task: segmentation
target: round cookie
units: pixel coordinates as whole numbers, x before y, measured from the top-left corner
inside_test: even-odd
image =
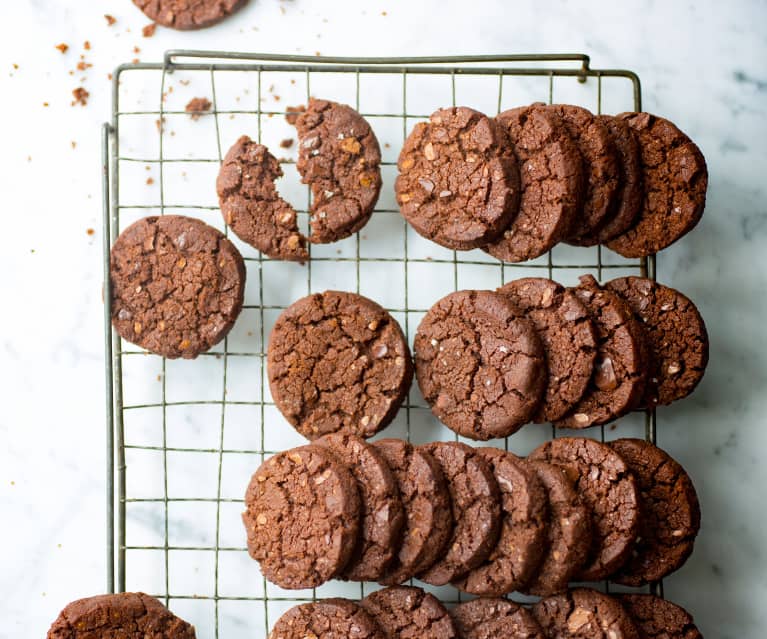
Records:
[[[642,639],[638,629],[630,616],[616,599],[608,595],[589,588],[577,588],[567,592],[543,599],[532,607],[531,612],[542,628],[546,637],[555,637],[559,639]]]
[[[635,320],[629,306],[615,293],[601,288],[591,274],[580,277],[581,284],[572,290],[586,308],[597,332],[597,357],[592,375],[584,395],[568,414],[555,422],[555,426],[578,429],[604,424],[619,418],[638,407],[645,391],[649,358],[645,333],[642,326]]]
[[[122,338],[149,351],[168,358],[194,358],[222,340],[232,327],[242,308],[246,275],[244,261],[234,245],[217,230],[197,219],[181,216],[168,215],[140,219],[122,232],[111,249],[110,262],[112,325]]]
[[[163,26],[180,30],[191,30],[205,28],[213,25],[227,17],[245,4],[247,0],[133,0],[134,4],[139,8],[152,20]]]
[[[486,246],[484,250],[501,261],[520,262],[541,256],[570,234],[581,206],[584,188],[582,161],[576,145],[568,133],[562,120],[555,112],[534,105],[505,111],[496,117],[496,122],[507,132],[519,164],[521,194],[518,214],[498,239]]]
[[[604,286],[626,301],[637,319],[643,323],[651,356],[652,368],[644,399],[644,406],[667,405],[690,394],[702,379],[708,361],[709,351],[709,341],[704,321],[694,303],[678,291],[646,278],[636,277],[626,277],[610,281]]]
[[[173,614],[155,598],[143,593],[127,593],[101,595],[73,601],[63,609],[48,631],[47,639],[90,639],[94,637],[118,637],[126,639],[143,639],[150,636],[154,639],[195,639],[194,627]]]
[[[399,174],[395,186],[398,203],[403,216],[419,234],[447,248],[465,250],[479,247],[496,238],[511,221],[517,210],[519,198],[519,175],[514,155],[510,150],[504,134],[490,118],[468,107],[454,107],[437,110],[427,122],[417,124],[405,142],[398,159]]]
[[[334,577],[345,568],[356,546],[360,524],[361,505],[356,481],[347,469],[325,448],[309,445],[279,453],[263,463],[253,476],[246,491],[245,501],[246,509],[242,516],[247,533],[247,542],[249,555],[259,562],[262,573],[271,582],[285,589],[300,589],[316,587]]]
[[[264,146],[253,141],[247,136],[241,136],[226,154],[218,174],[216,185],[221,211],[225,222],[240,239],[271,258],[303,262],[309,259],[305,238],[298,229],[296,212],[290,204],[280,197],[274,181],[283,174],[279,162]]]
[[[298,136],[298,158],[296,167],[304,184],[309,185],[313,195],[310,211],[311,243],[329,243],[348,237],[364,226],[370,218],[378,198],[382,182],[380,168],[381,157],[379,143],[369,124],[358,112],[347,105],[311,98],[305,110],[295,119]]]
[[[435,415],[452,430],[469,438],[481,440],[508,436],[530,420],[541,402],[546,382],[546,371],[542,344],[531,322],[519,316],[519,312],[505,296],[489,291],[458,291],[443,298],[434,304],[420,323],[414,341],[416,376],[421,392]]]
[[[642,634],[642,639],[703,639],[702,635],[694,623],[692,616],[682,607],[650,594],[625,594],[619,596],[619,601],[635,623]]]
[[[583,304],[574,293],[551,280],[543,278],[524,278],[509,282],[496,291],[506,296],[532,321],[544,347],[548,376],[545,397],[532,420],[537,423],[553,422],[567,414],[584,395],[594,368],[597,340],[595,329]]]
[[[620,181],[620,166],[617,151],[606,126],[593,114],[585,108],[572,105],[557,104],[544,107],[557,113],[561,118],[569,134],[575,142],[582,157],[585,176],[586,190],[581,210],[571,234],[566,240],[570,245],[591,246],[598,243],[591,235],[597,232],[608,219],[614,204]]]
[[[528,610],[516,603],[507,599],[495,598],[480,598],[459,604],[449,611],[457,627],[460,639],[547,639],[540,626]]]
[[[377,580],[384,585],[397,585],[413,577],[417,573],[430,567],[443,553],[452,533],[453,523],[450,507],[450,495],[447,483],[439,465],[433,457],[422,448],[416,448],[406,441],[390,438],[373,442],[373,446],[382,456],[391,470],[397,483],[405,515],[405,522],[398,552],[387,572]]]
[[[614,204],[606,222],[595,233],[587,235],[587,242],[604,243],[625,232],[632,227],[639,213],[644,195],[640,148],[635,134],[632,128],[623,120],[613,116],[599,115],[596,119],[606,126],[619,157],[621,172],[621,179],[616,195]]]
[[[387,639],[456,639],[458,635],[447,609],[432,595],[417,587],[395,586],[376,591],[365,597],[360,604],[376,621]]]
[[[283,311],[276,322],[269,339],[267,366],[271,394],[278,408],[288,421],[305,437],[313,439],[332,432],[349,432],[365,438],[372,436],[392,420],[409,390],[413,373],[412,359],[404,334],[395,319],[378,304],[362,296],[346,292],[327,291],[302,298]]]
[[[708,176],[706,162],[698,147],[687,136],[668,120],[646,113],[624,113],[617,116],[628,124],[636,132],[640,147],[644,187],[644,196],[637,221],[627,232],[607,242],[609,248],[628,258],[643,257],[657,252],[669,246],[694,228],[701,218],[705,205]]]
[[[502,515],[501,529],[497,544],[485,561],[453,584],[462,591],[479,596],[499,596],[521,589],[536,573],[544,553],[548,524],[548,516],[545,491],[535,472],[524,461],[511,453],[496,448],[484,447],[475,451],[491,465],[500,490]]]
[[[292,607],[281,616],[274,625],[269,635],[269,639],[337,639],[344,637],[359,639],[386,639],[386,636],[372,617],[358,604],[347,599],[331,598]]]
[[[634,547],[639,527],[639,493],[635,479],[623,459],[606,444],[588,438],[559,438],[542,444],[530,454],[530,459],[563,465],[574,471],[576,490],[591,513],[592,542],[588,560],[576,576],[577,581],[595,581],[606,578],[622,566],[628,559]]]
[[[639,491],[641,515],[638,536],[629,559],[615,575],[611,576],[611,581],[630,586],[640,586],[663,578],[683,565],[692,552],[695,540],[700,527],[700,506],[694,486],[690,478],[680,464],[664,451],[650,443],[639,439],[619,439],[609,444],[622,457],[635,477]]]
[[[571,468],[538,461],[527,461],[528,465],[534,470],[546,491],[549,514],[548,535],[543,559],[532,579],[520,590],[525,593],[540,596],[549,596],[566,590],[569,582],[573,579],[588,560],[592,539],[590,513],[575,490],[573,478],[575,474]]]
[[[314,444],[329,448],[336,457],[352,474],[357,482],[361,503],[360,533],[357,545],[346,567],[340,574],[342,578],[358,581],[373,581],[380,577],[393,559],[400,542],[404,520],[404,513],[396,481],[382,455],[362,438],[346,433],[333,433],[316,440]]]
[[[422,447],[436,459],[447,479],[451,498],[451,510],[454,526],[448,549],[435,564],[419,575],[420,580],[436,586],[444,585],[461,577],[478,566],[490,555],[496,544],[499,536],[501,516],[499,488],[489,464],[473,448],[458,442],[433,442]]]

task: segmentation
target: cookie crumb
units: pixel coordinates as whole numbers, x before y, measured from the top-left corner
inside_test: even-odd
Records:
[[[77,142],[73,140],[72,142],[71,140],[71,148],[74,149],[76,148],[77,144]]]
[[[158,131],[158,132],[163,133],[164,131],[165,118],[161,117],[155,121],[156,127]]]
[[[139,58],[135,58],[130,61],[134,64],[139,64],[140,61]]]
[[[157,27],[156,23],[150,23],[142,28],[142,33],[143,37],[148,38],[154,36]]]
[[[108,73],[107,76],[107,78],[110,82],[113,78],[113,74],[112,73]]]
[[[286,149],[290,148],[293,144],[294,142],[293,138],[285,138],[287,139],[283,139],[280,143],[280,147]]]
[[[78,87],[71,92],[74,97],[74,101],[72,101],[71,106],[74,106],[78,104],[82,106],[86,106],[88,99],[90,95],[86,89],[82,87]],[[43,104],[47,107],[47,102]]]
[[[95,234],[95,230],[92,228],[88,228],[86,231],[86,232],[88,236],[92,236]]]
[[[141,50],[138,46],[134,46],[133,49],[134,54],[138,55],[139,53],[140,55]]]
[[[108,27],[109,26],[113,26],[117,21],[112,15],[106,14],[105,13],[104,17],[107,22]]]
[[[86,40],[83,45],[84,49],[86,50],[90,50],[91,48],[90,42],[87,40]]]
[[[210,111],[212,107],[212,103],[206,97],[196,97],[189,101],[185,107],[185,111],[190,114],[190,115],[193,120],[197,120],[202,115]]]
[[[152,186],[150,185],[154,184],[154,180],[152,177],[148,177],[146,180],[146,184]]]
[[[43,107],[48,107],[49,105],[50,104],[46,101],[47,102],[43,102]]]
[[[94,66],[90,63],[85,62],[81,60],[77,64],[77,70],[81,71],[85,71],[88,68]]]
[[[59,50],[62,54],[64,54],[68,51],[69,47],[66,43],[61,43],[55,46],[55,48]]]
[[[19,65],[15,63],[12,64],[14,65],[12,65],[14,69],[14,70],[18,70],[19,69]]]

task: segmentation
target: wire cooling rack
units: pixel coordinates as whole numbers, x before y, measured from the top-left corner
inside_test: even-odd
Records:
[[[400,322],[411,340],[424,311],[443,295],[461,288],[494,288],[517,276],[548,276],[570,286],[585,272],[603,280],[632,273],[655,277],[655,259],[627,260],[605,249],[559,246],[543,257],[520,265],[504,265],[479,250],[457,253],[423,240],[399,216],[392,190],[398,150],[413,125],[441,106],[464,104],[491,114],[534,101],[574,103],[606,114],[641,109],[640,79],[631,71],[591,69],[588,56],[582,54],[369,59],[325,58],[170,50],[162,62],[122,65],[113,75],[113,119],[103,127],[105,320],[107,443],[107,584],[109,591],[142,590],[155,595],[196,626],[199,637],[266,637],[271,625],[288,607],[320,596],[363,597],[373,585],[335,582],[308,591],[284,591],[266,582],[246,552],[240,514],[248,478],[267,455],[303,442],[273,406],[266,379],[264,345],[277,314],[300,296],[330,288],[356,291],[383,303]],[[384,187],[373,219],[357,235],[332,245],[311,245],[311,261],[304,266],[267,259],[232,236],[247,261],[245,307],[233,331],[219,346],[191,361],[173,361],[146,354],[118,337],[110,325],[109,248],[125,226],[149,214],[180,213],[195,216],[225,231],[217,203],[214,182],[222,156],[239,135],[247,134],[283,157],[282,194],[297,207],[304,232],[308,232],[309,191],[299,181],[295,167],[294,132],[284,120],[287,106],[305,103],[310,95],[351,104],[369,120],[382,145]],[[415,385],[394,423],[380,435],[405,437],[416,443],[457,437],[433,418]],[[579,433],[605,440],[621,436],[642,436],[655,441],[655,413],[633,413],[618,425]],[[524,454],[546,439],[561,433],[548,426],[530,425],[511,437],[491,443]],[[208,97],[211,111],[194,119],[183,108],[191,97]],[[462,598],[453,587],[428,588],[447,602]]]

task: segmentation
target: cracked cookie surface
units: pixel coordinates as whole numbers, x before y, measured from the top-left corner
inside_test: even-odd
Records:
[[[399,173],[395,186],[400,212],[419,234],[447,248],[465,250],[481,246],[499,235],[516,213],[519,199],[519,176],[515,158],[508,145],[505,135],[490,118],[468,107],[454,107],[439,110],[432,114],[428,122],[418,123],[405,141],[398,160]]]
[[[269,635],[269,639],[337,639],[341,638],[368,639],[388,639],[373,618],[358,604],[349,600],[338,598],[332,598],[295,606],[282,615],[275,624]]]
[[[223,339],[232,327],[242,308],[245,282],[245,268],[243,259],[233,244],[216,229],[196,219],[182,216],[168,215],[159,217],[146,217],[132,224],[121,233],[111,250],[110,267],[112,307],[111,312],[113,326],[121,337],[147,350],[168,358],[194,358]]]
[[[460,638],[465,639],[546,639],[542,629],[529,611],[518,604],[507,599],[495,598],[482,598],[460,603],[451,609],[450,613],[458,629]]]
[[[680,606],[656,596],[648,594],[619,595],[620,602],[636,624],[642,634],[642,639],[703,639],[702,635],[694,623],[692,616]]]
[[[404,586],[395,586],[373,592],[362,600],[361,605],[377,622],[387,639],[456,639],[457,635],[453,622],[447,610],[437,598],[420,588]]]
[[[247,532],[247,545],[250,556],[259,562],[263,575],[273,583],[285,589],[300,589],[317,587],[335,576],[346,567],[357,542],[360,525],[361,502],[355,479],[330,451],[314,444],[281,452],[268,460],[253,475],[245,495],[246,510],[241,517]]]
[[[414,341],[416,376],[421,392],[435,415],[452,430],[469,438],[483,440],[510,435],[531,419],[542,399],[546,382],[546,372],[543,347],[531,321],[520,317],[518,309],[504,296],[490,291],[458,291],[443,298],[434,304],[420,323]]]
[[[327,291],[300,299],[285,310],[279,317],[270,335],[267,362],[270,389],[277,407],[289,422],[307,439],[314,439],[328,433],[342,431],[368,438],[386,426],[394,417],[409,389],[413,372],[412,361],[406,340],[396,320],[378,304],[362,296],[347,292]]]
[[[227,17],[245,4],[248,0],[133,0],[134,4],[138,7],[152,20],[166,27],[182,30],[190,30],[208,27]]]
[[[624,113],[616,116],[629,124],[635,132],[639,141],[644,185],[644,196],[637,221],[627,232],[607,242],[607,246],[625,257],[643,257],[659,251],[675,242],[695,227],[701,218],[705,205],[708,176],[706,162],[699,148],[687,136],[668,120],[648,113]]]
[[[530,459],[562,465],[573,470],[576,491],[590,511],[592,534],[592,541],[588,560],[575,577],[577,580],[594,581],[606,578],[622,566],[628,559],[634,547],[639,527],[639,493],[636,481],[625,461],[609,446],[595,440],[584,438],[557,438],[538,447],[529,455]]]
[[[564,416],[583,397],[591,377],[596,357],[596,333],[586,308],[576,295],[554,281],[543,278],[524,278],[512,281],[499,288],[497,292],[508,297],[516,307],[532,321],[543,345],[548,373],[545,393],[543,401],[533,417],[535,423],[552,422]]]

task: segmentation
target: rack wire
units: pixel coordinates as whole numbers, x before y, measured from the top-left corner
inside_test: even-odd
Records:
[[[568,54],[410,58],[327,58],[176,50],[167,52],[162,62],[121,65],[113,75],[113,120],[103,125],[103,240],[107,455],[107,591],[148,590],[197,626],[198,637],[265,637],[281,612],[298,602],[334,595],[362,597],[372,585],[335,582],[310,591],[286,592],[266,582],[247,556],[239,513],[248,477],[267,455],[300,442],[267,396],[264,345],[275,316],[298,296],[328,287],[352,289],[380,301],[400,320],[410,341],[421,316],[435,300],[458,288],[493,288],[517,276],[544,275],[571,285],[585,271],[600,279],[632,273],[655,278],[655,257],[628,261],[602,248],[556,247],[548,255],[521,265],[505,265],[479,251],[460,253],[423,243],[398,214],[386,173],[382,198],[370,223],[352,238],[328,247],[312,246],[311,261],[305,266],[270,260],[241,244],[249,281],[241,324],[216,348],[193,361],[173,362],[144,353],[118,337],[110,323],[109,251],[119,232],[133,220],[148,214],[183,213],[197,216],[226,232],[216,203],[192,193],[215,194],[212,178],[228,146],[243,132],[274,147],[288,104],[276,91],[305,99],[312,95],[350,103],[370,121],[384,147],[383,170],[394,176],[397,150],[413,125],[439,106],[466,104],[492,113],[537,100],[582,104],[596,112],[641,111],[640,78],[630,70],[592,70],[588,55]],[[383,436],[401,436],[416,442],[456,437],[432,417],[415,384],[406,403]],[[603,439],[631,435],[656,440],[655,413],[628,415],[616,429],[610,426],[579,433]],[[511,437],[493,443],[522,454],[558,431],[532,424]],[[194,123],[172,94],[209,94],[212,109]],[[311,195],[296,184],[280,186],[285,196],[307,204],[299,213],[305,225]],[[431,589],[444,600],[459,601],[462,594],[450,587]],[[207,177],[186,175],[180,168],[204,167]],[[292,159],[283,160],[286,173],[295,175]],[[200,154],[206,129],[213,140]],[[175,136],[174,126],[187,127],[187,134]],[[662,594],[662,583],[649,588]]]

